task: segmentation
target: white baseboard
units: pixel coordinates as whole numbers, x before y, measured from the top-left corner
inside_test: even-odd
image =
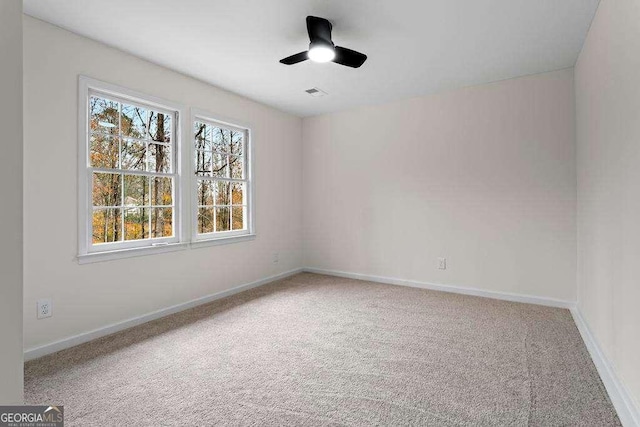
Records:
[[[606,357],[594,335],[591,332],[578,307],[571,310],[575,322],[606,389],[622,423],[626,427],[640,427],[640,409],[634,402],[630,394],[624,385],[619,379],[612,365]]]
[[[24,360],[27,361],[97,339],[144,323],[179,312],[226,297],[278,280],[294,275],[303,271],[303,269],[295,269],[283,273],[238,286],[233,288],[169,307],[90,331],[41,346],[28,349],[24,351]]]
[[[369,281],[394,285],[405,286],[432,290],[455,293],[518,302],[563,308],[572,309],[576,307],[576,302],[543,297],[484,290],[475,288],[438,284],[402,279],[377,276],[355,273],[321,269],[315,268],[304,268],[305,272]]]

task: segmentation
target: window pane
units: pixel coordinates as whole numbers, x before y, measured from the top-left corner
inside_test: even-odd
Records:
[[[240,230],[244,229],[244,207],[240,206],[239,207],[235,206],[233,207],[232,208],[232,229],[235,230]]]
[[[172,119],[171,115],[166,114],[152,111],[149,111],[149,134],[151,139],[155,141],[162,142],[170,142],[171,140]]]
[[[245,190],[244,192],[245,183],[235,182],[231,184],[232,196],[232,205],[242,205],[246,204],[245,201]]]
[[[133,208],[131,209],[124,209],[124,224],[125,240],[134,240],[145,239],[149,237],[149,208]]]
[[[119,103],[117,102],[108,100],[100,97],[92,96],[89,103],[90,115],[90,131],[111,134],[117,134],[119,131],[118,125],[119,109]]]
[[[217,232],[223,232],[233,230],[246,230],[247,224],[247,183],[239,181],[246,179],[245,167],[246,132],[233,130],[200,121],[193,122],[194,129],[195,165],[196,175],[212,177],[212,181],[201,179],[196,181],[196,200],[199,207],[198,214],[198,233]],[[209,222],[213,218],[213,225]]]
[[[198,208],[198,233],[209,233],[214,231],[214,208]]]
[[[195,174],[201,176],[210,176],[211,174],[212,153],[205,151],[196,151],[195,168]]]
[[[216,205],[231,205],[229,196],[230,186],[231,183],[226,181],[214,181],[214,199]]]
[[[139,107],[123,104],[122,106],[121,119],[122,135],[144,139],[146,135],[147,111],[146,109]]]
[[[228,161],[227,163],[228,158],[227,155],[214,153],[213,156],[213,172],[212,176],[217,177],[229,178],[228,171]]]
[[[99,173],[93,173],[93,186],[92,190],[93,206],[121,206],[121,174]]]
[[[230,207],[216,207],[216,231],[230,231]]]
[[[149,195],[150,191],[149,184],[149,177],[136,175],[128,175],[124,174],[124,207],[139,206],[149,206]]]
[[[114,169],[119,168],[119,142],[118,138],[96,134],[95,134],[90,136],[90,166],[98,168],[105,168]]]
[[[213,188],[214,182],[207,180],[198,180],[196,198],[197,196],[197,205],[206,205],[208,206],[213,205]]]
[[[171,173],[171,147],[168,146],[150,143],[148,147],[148,171],[153,172]]]
[[[218,127],[212,127],[212,147],[214,151],[222,153],[227,153],[229,145],[229,131]]]
[[[173,227],[172,208],[151,208],[151,238],[165,237],[169,237],[173,236]]]
[[[122,240],[121,231],[121,209],[97,209],[93,211],[92,228],[92,240],[93,244],[121,241]]]
[[[243,169],[244,169],[243,164],[243,159],[242,157],[234,156],[229,156],[229,160],[231,168],[231,178],[242,179],[244,178]]]
[[[150,179],[152,183],[151,190],[151,204],[155,206],[168,206],[172,205],[172,178],[164,177],[154,177]]]
[[[238,155],[243,155],[244,137],[244,132],[231,131],[231,153]]]
[[[122,142],[122,169],[133,170],[145,170],[146,166],[146,146],[145,142],[138,141],[124,138]]]
[[[211,137],[211,126],[200,122],[194,122],[194,141],[196,150],[212,150]]]

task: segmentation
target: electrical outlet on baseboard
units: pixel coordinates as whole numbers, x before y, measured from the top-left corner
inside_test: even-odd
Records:
[[[276,264],[274,263],[279,263],[279,253],[277,252],[273,254],[273,263]]]
[[[47,298],[48,299],[41,299],[37,301],[37,317],[38,319],[42,319],[47,318],[52,316],[52,300]]]
[[[438,260],[438,269],[442,270],[446,270],[446,258],[442,257],[440,257],[436,260]]]

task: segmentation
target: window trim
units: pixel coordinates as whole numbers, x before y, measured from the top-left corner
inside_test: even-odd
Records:
[[[186,107],[180,104],[80,75],[78,87],[78,221],[78,261],[82,263],[121,258],[184,248],[188,244],[185,240],[188,217],[184,211],[185,202],[184,191],[184,171],[189,169],[184,167],[184,129],[183,122],[186,115]],[[91,199],[90,168],[87,161],[89,152],[89,101],[92,91],[102,93],[118,101],[128,101],[149,106],[163,112],[176,113],[174,128],[174,154],[172,152],[174,185],[174,226],[175,236],[168,238],[147,239],[138,241],[120,242],[116,245],[97,247],[90,242],[91,234],[91,223],[93,207],[90,203]]]
[[[189,171],[190,178],[188,179],[191,193],[190,204],[191,213],[190,217],[191,221],[191,247],[199,247],[231,243],[255,239],[256,235],[255,226],[255,193],[254,170],[254,146],[253,142],[254,134],[252,127],[249,123],[227,118],[221,115],[197,108],[192,108],[189,120]],[[196,151],[194,141],[195,137],[194,124],[198,120],[219,125],[232,130],[245,133],[244,159],[245,163],[247,202],[247,230],[242,230],[218,232],[199,234],[197,230],[197,221],[198,207],[196,190],[198,178],[195,173],[195,165],[194,158]]]

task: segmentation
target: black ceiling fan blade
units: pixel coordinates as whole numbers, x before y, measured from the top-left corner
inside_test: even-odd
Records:
[[[335,57],[332,61],[336,63],[354,68],[358,68],[367,60],[367,55],[361,53],[347,48],[336,46],[335,49]]]
[[[291,65],[304,61],[308,59],[308,53],[309,52],[305,51],[290,56],[280,60],[279,62],[286,65]]]
[[[326,44],[333,45],[331,37],[332,25],[328,20],[323,18],[312,16],[307,16],[306,20],[308,33],[310,40],[311,44],[318,42]]]

